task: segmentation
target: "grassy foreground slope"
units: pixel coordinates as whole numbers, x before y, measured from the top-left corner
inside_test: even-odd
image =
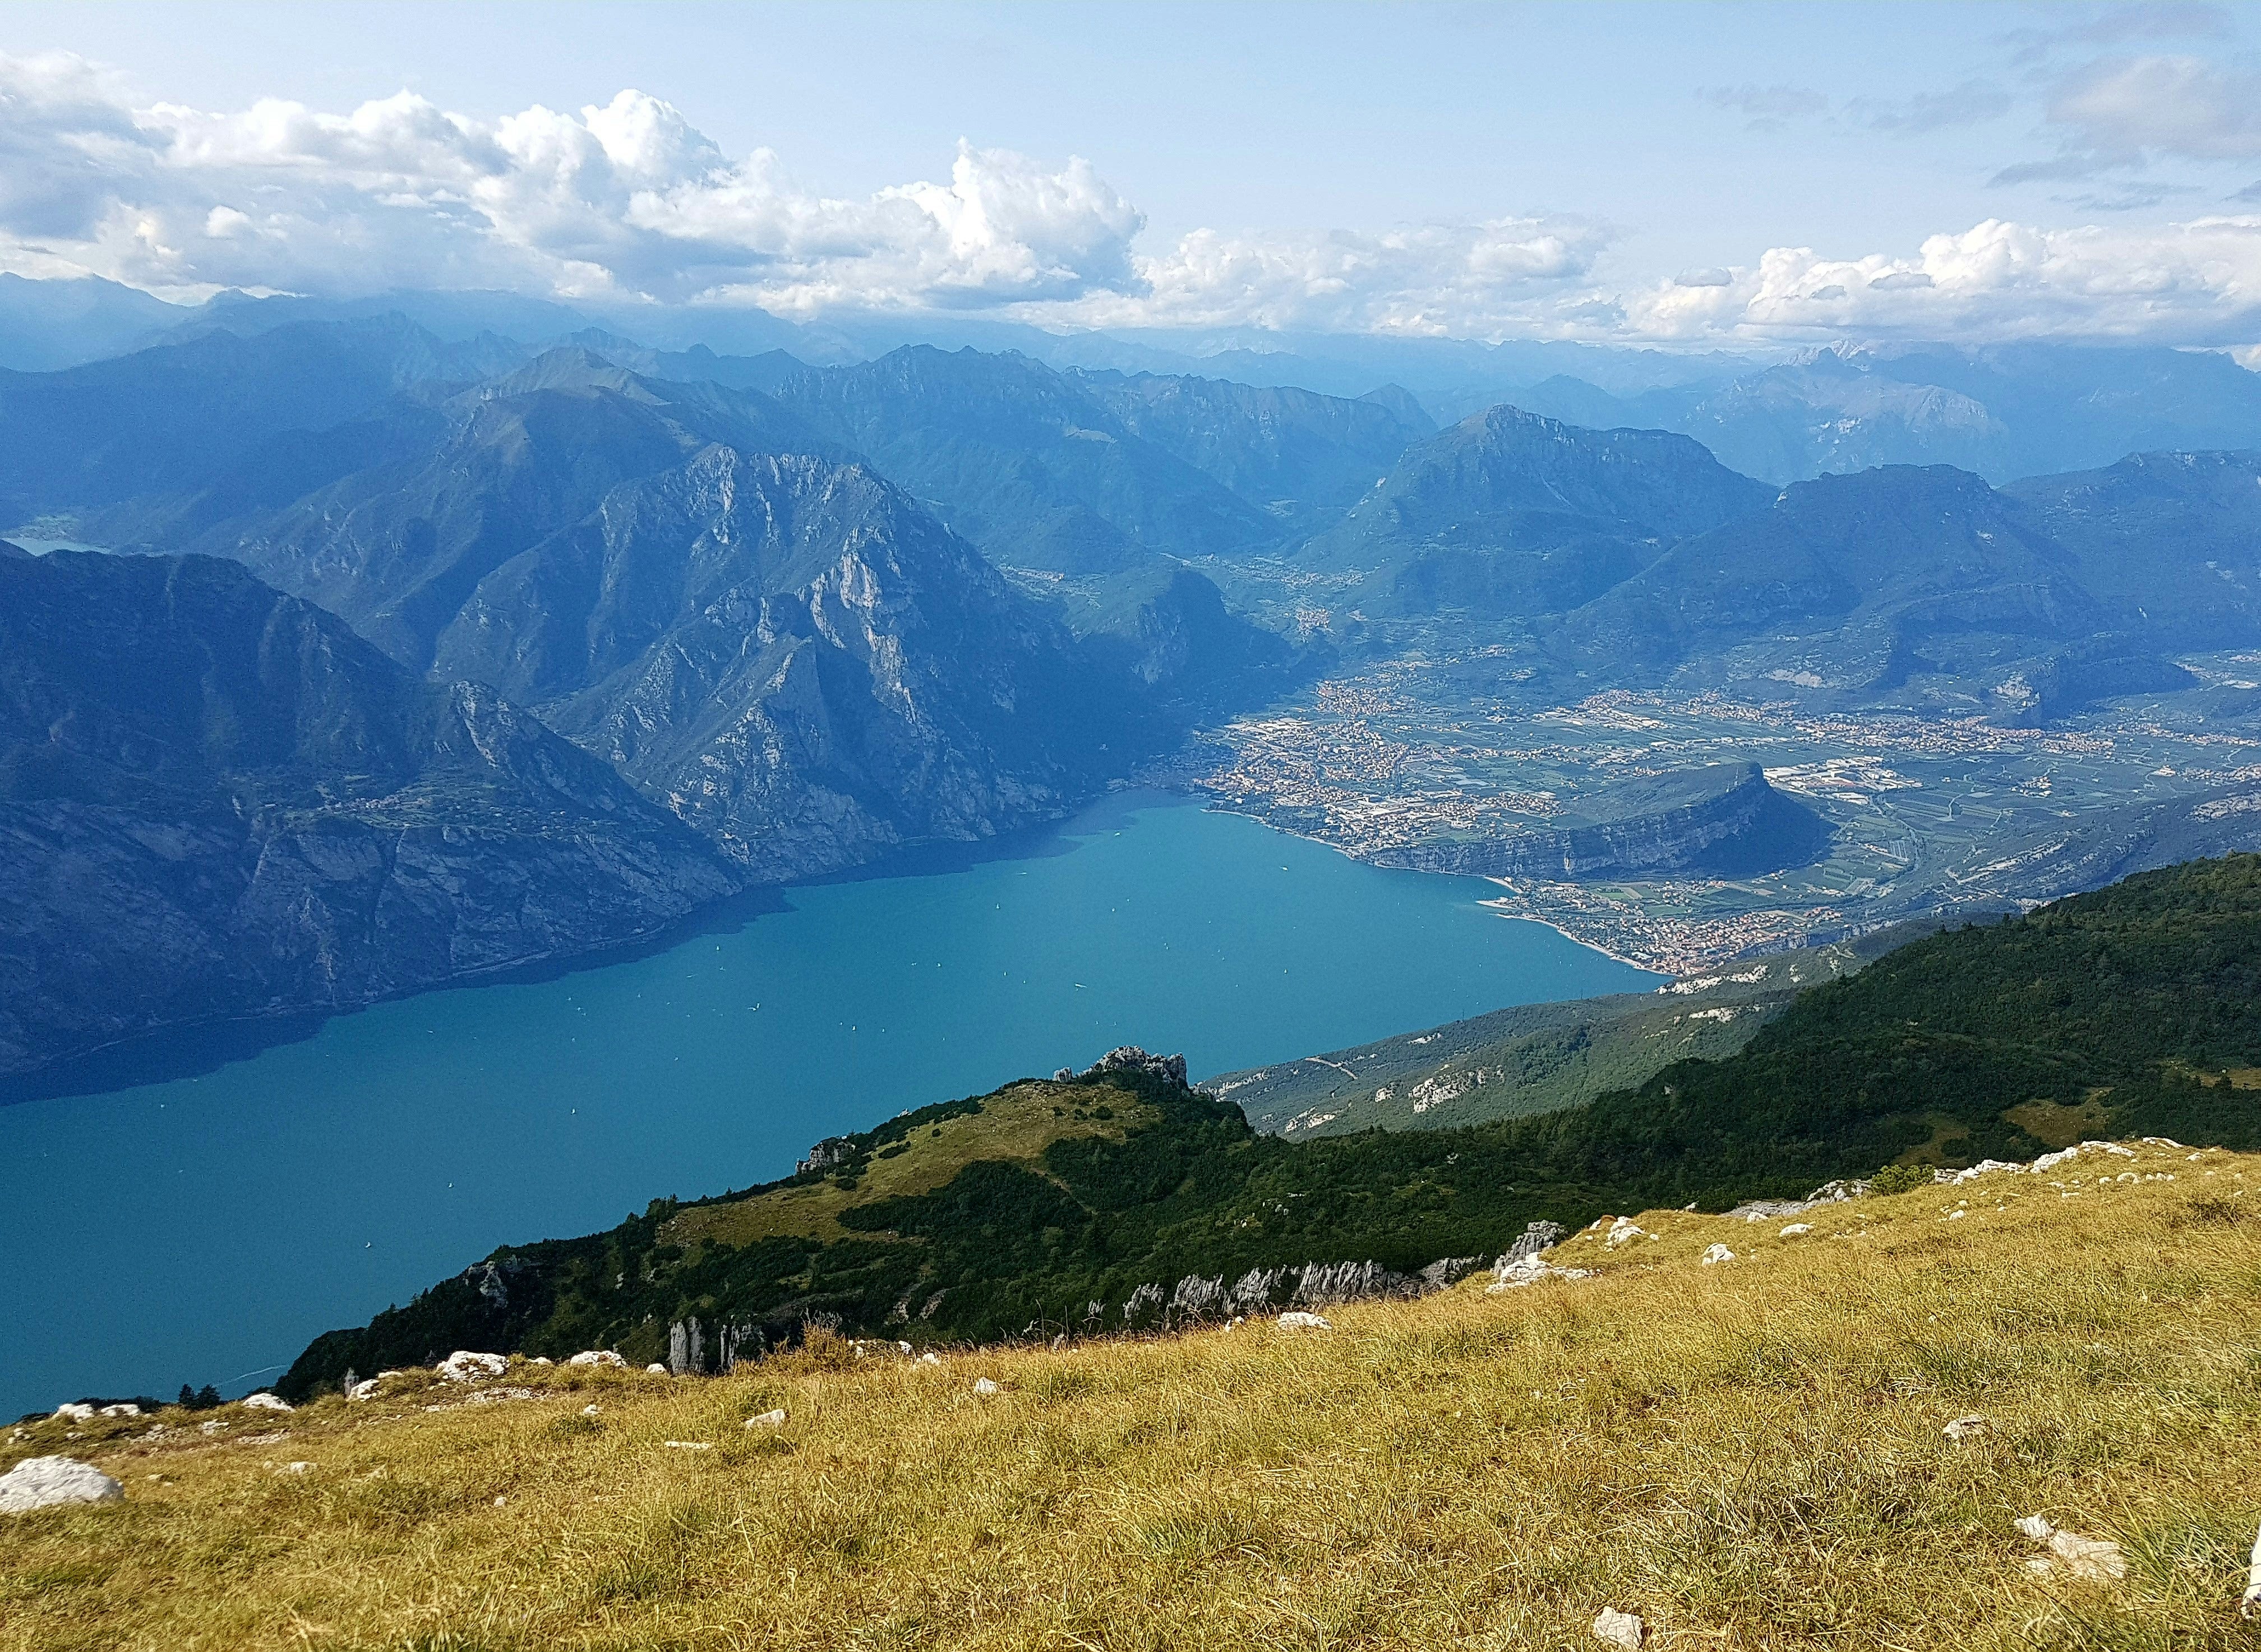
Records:
[[[122,1479],[122,1504],[0,1518],[0,1650],[509,1652],[706,1648],[1587,1648],[1601,1606],[1640,1612],[1657,1648],[2225,1648],[2253,1644],[2236,1607],[2261,1497],[2261,1157],[2145,1146],[1813,1211],[1808,1234],[1676,1210],[1638,1214],[1653,1238],[1611,1248],[1588,1232],[1554,1253],[1598,1276],[1329,1310],[1331,1331],[1294,1332],[1266,1318],[1172,1338],[862,1360],[836,1338],[709,1380],[528,1366],[477,1391],[408,1372],[366,1404],[327,1397],[284,1418],[227,1407],[209,1437],[188,1417],[43,1423],[6,1436],[0,1462],[63,1450]],[[2125,1577],[2097,1583],[2028,1569],[2039,1551],[2012,1523],[2030,1513],[2123,1547]],[[1984,1430],[1958,1443],[1942,1427],[1976,1412]]]
[[[1366,1262],[1403,1276],[1443,1260],[1494,1257],[1535,1218],[1580,1227],[1600,1211],[1790,1196],[1894,1161],[1934,1165],[2023,1159],[2086,1137],[2156,1134],[2241,1148],[2260,1144],[2261,856],[2171,867],[2003,923],[1949,931],[1899,948],[1851,977],[1805,992],[1727,1060],[1676,1062],[1642,1085],[1570,1109],[1455,1130],[1382,1131],[1295,1142],[1257,1134],[1233,1104],[1139,1074],[1100,1074],[1066,1083],[1031,1081],[910,1113],[840,1143],[831,1163],[768,1187],[690,1205],[663,1200],[607,1233],[512,1247],[372,1322],[317,1340],[279,1387],[295,1399],[387,1367],[426,1363],[458,1347],[564,1356],[585,1347],[715,1369],[734,1353],[788,1340],[808,1320],[920,1344],[1135,1329],[1288,1304],[1294,1281],[1267,1275],[1227,1303],[1223,1290],[1266,1270]]]

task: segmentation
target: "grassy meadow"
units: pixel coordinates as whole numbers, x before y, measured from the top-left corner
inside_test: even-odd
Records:
[[[531,1652],[531,1648],[1591,1648],[1600,1607],[1640,1612],[1657,1648],[2232,1648],[2261,1643],[2236,1609],[2261,1505],[2261,1157],[2156,1147],[1817,1210],[1808,1234],[1686,1212],[1639,1214],[1651,1236],[1609,1247],[1593,1229],[1558,1246],[1553,1260],[1597,1272],[1488,1296],[1486,1276],[1422,1301],[1329,1309],[1330,1331],[1253,1321],[1173,1338],[955,1353],[931,1363],[831,1340],[713,1379],[513,1364],[484,1399],[416,1371],[364,1404],[328,1397],[284,1418],[231,1407],[201,1417],[43,1423],[0,1433],[0,1464],[59,1451],[95,1462],[126,1483],[124,1503],[0,1518],[0,1648]],[[2120,1582],[2037,1574],[2014,1519],[2034,1512],[2125,1549]],[[1942,1426],[1975,1412],[1985,1429],[1956,1442]],[[743,1426],[779,1407],[782,1426]]]

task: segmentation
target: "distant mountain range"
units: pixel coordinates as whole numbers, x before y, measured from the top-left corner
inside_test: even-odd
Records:
[[[165,316],[104,289],[30,294],[0,282],[0,320],[81,305],[83,334],[171,320],[163,342],[54,371],[0,371],[0,523],[29,542],[224,559],[256,577],[252,591],[382,658],[400,681],[462,696],[462,712],[563,743],[672,831],[670,889],[708,891],[836,870],[926,838],[974,839],[1061,812],[1214,718],[1260,704],[1332,657],[1455,650],[1540,694],[1577,699],[1611,686],[1746,688],[1811,709],[1878,708],[2035,724],[2111,696],[2193,687],[2177,654],[2261,643],[2261,382],[2222,357],[2133,350],[1830,350],[1775,364],[1581,356],[1567,347],[1339,348],[1333,363],[1418,369],[1353,395],[1152,370],[1137,351],[1087,340],[1092,361],[911,344],[860,362],[842,338],[753,327],[743,352],[627,338],[568,311],[486,294],[414,298],[417,319],[370,306],[245,299]],[[121,988],[109,1031],[24,1033],[18,1059],[187,1014],[362,997],[445,975],[425,944],[339,924],[323,988],[246,976],[209,1006],[176,1010]],[[78,592],[84,635],[49,620],[20,632],[18,673],[63,679],[62,650],[123,649],[147,576],[11,557],[10,578]],[[467,970],[642,932],[690,894],[611,910],[586,882],[587,915],[451,956]],[[1623,412],[1650,425],[1604,427],[1504,403],[1434,428],[1448,371],[1465,387],[1533,373],[1532,399],[1600,422]],[[350,753],[317,744],[290,759],[308,794],[373,808]],[[67,762],[39,803],[109,806],[86,766]],[[2000,467],[2056,451],[2100,455],[2089,468],[2000,481]],[[171,715],[205,692],[186,669],[151,679]],[[1812,834],[1758,781],[1777,847]],[[548,345],[495,330],[497,321],[559,328]],[[196,795],[245,784],[230,758]],[[47,855],[95,817],[46,826]],[[1974,468],[1899,462],[1951,451]],[[1290,370],[1239,349],[1236,368]],[[2183,445],[2128,455],[2129,436]],[[219,935],[224,902],[193,920]]]
[[[1399,614],[1460,607],[1494,616],[1563,613],[1630,578],[1676,541],[1762,509],[1773,490],[1726,469],[1691,439],[1654,431],[1583,429],[1501,406],[1471,418],[1410,449],[1335,527],[1303,545],[1296,560],[1319,569],[1361,571],[1375,593],[1359,599],[1371,612]]]

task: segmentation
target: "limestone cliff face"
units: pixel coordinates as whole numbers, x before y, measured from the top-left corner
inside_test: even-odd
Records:
[[[580,351],[560,350],[448,403],[409,458],[355,472],[285,506],[208,529],[197,545],[239,558],[281,587],[334,610],[410,669],[488,685],[595,755],[719,848],[743,878],[770,882],[836,870],[922,838],[975,839],[1059,813],[1165,736],[1169,713],[1113,657],[1078,642],[1054,607],[1016,591],[977,550],[873,470],[761,395],[649,380]]]
[[[208,559],[91,557],[0,557],[0,1074],[189,1021],[350,1007],[464,974],[587,951],[649,933],[738,887],[741,879],[691,832],[605,767],[485,687],[418,681],[319,610],[270,590],[235,564]]]
[[[1016,592],[977,552],[868,468],[806,456],[750,453],[717,444],[663,474],[614,489],[590,517],[517,556],[480,585],[439,641],[439,667],[534,700],[549,724],[612,764],[761,880],[832,871],[916,839],[977,839],[1059,810],[1127,754],[1138,736],[1126,676],[1095,671],[1058,617]]]
[[[1690,867],[1717,848],[1763,830],[1787,801],[1772,789],[1755,762],[1713,765],[1618,789],[1596,800],[1593,812],[1605,817],[1569,822],[1554,830],[1532,830],[1499,840],[1423,844],[1373,856],[1375,864],[1424,871],[1483,876],[1572,880],[1596,875],[1676,872]]]

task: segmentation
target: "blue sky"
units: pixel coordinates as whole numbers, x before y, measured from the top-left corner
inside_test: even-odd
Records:
[[[2261,341],[2261,70],[2252,10],[2189,4],[886,5],[218,6],[15,3],[0,14],[0,266],[38,275],[89,270],[179,293],[232,284],[329,291],[359,284],[507,285],[607,304],[756,302],[793,315],[845,309],[978,309],[1059,325],[1307,327],[1692,341],[1844,334],[2113,334],[2238,345]]]

